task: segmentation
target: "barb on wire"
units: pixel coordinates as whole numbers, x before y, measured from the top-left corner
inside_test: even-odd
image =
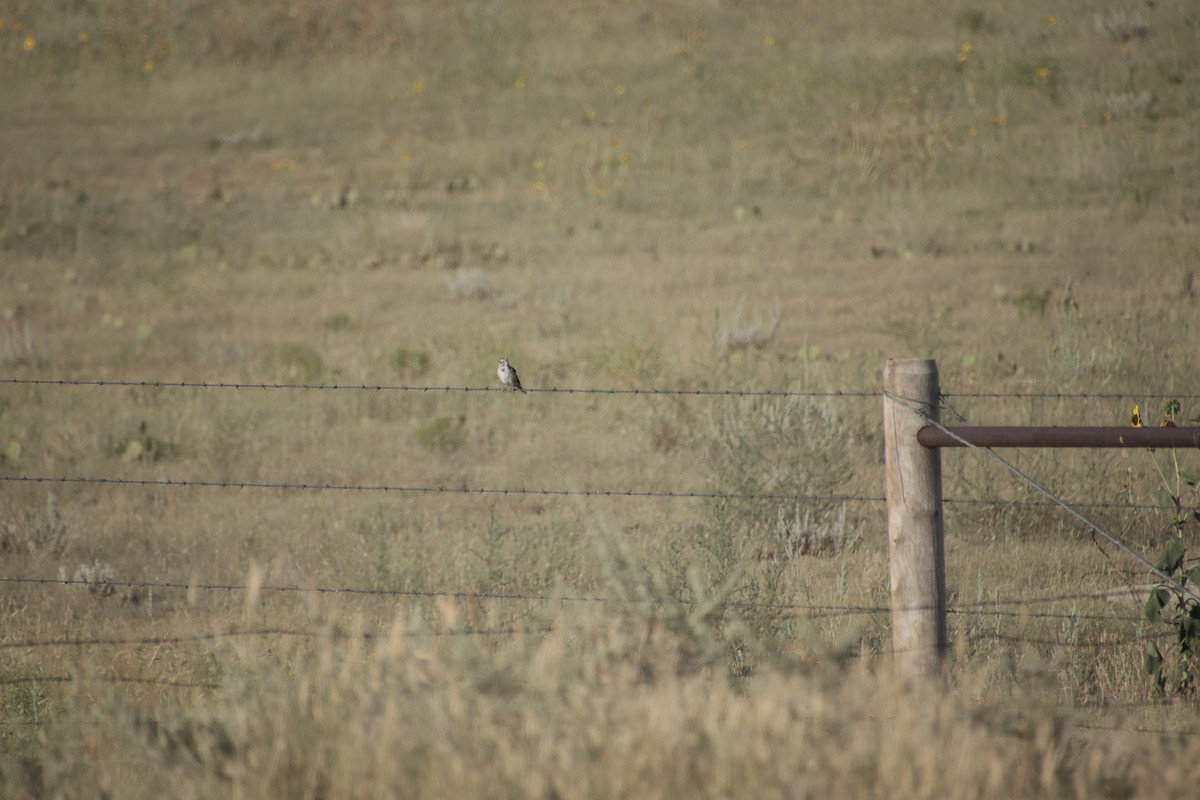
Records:
[[[19,385],[102,387],[119,387],[165,389],[301,390],[444,393],[505,392],[504,387],[378,385],[364,384],[322,384],[251,382],[72,379],[20,378],[0,378],[0,384]],[[579,387],[524,387],[528,393],[601,395],[644,395],[762,397],[823,397],[878,398],[878,391],[840,390],[812,391],[635,388],[630,389]]]
[[[885,498],[878,496],[854,495],[745,494],[698,491],[608,490],[578,489],[464,487],[320,483],[273,481],[224,481],[162,478],[156,479],[143,479],[77,476],[0,476],[0,482],[33,483],[86,484],[152,487],[181,487],[235,489],[316,490],[410,494],[470,494],[493,495],[670,498],[754,500],[844,502],[883,502]]]
[[[954,432],[926,413],[922,405],[907,398],[900,397],[885,389],[884,396],[904,406],[922,418],[928,424],[968,448],[982,451],[1007,469],[1015,476],[1043,495],[1120,551],[1177,591],[1200,601],[1200,595],[1190,587],[1184,585],[1113,535],[1088,518],[989,447],[981,447],[968,441]]]

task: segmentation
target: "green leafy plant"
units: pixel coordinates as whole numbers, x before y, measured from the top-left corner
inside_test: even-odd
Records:
[[[1145,606],[1145,615],[1150,621],[1165,623],[1173,632],[1173,645],[1165,655],[1156,642],[1149,643],[1143,665],[1160,691],[1189,695],[1195,695],[1200,667],[1197,658],[1200,653],[1200,592],[1200,566],[1194,566],[1189,570],[1186,565],[1186,547],[1183,536],[1189,521],[1200,522],[1200,506],[1197,502],[1197,478],[1193,470],[1180,463],[1177,452],[1173,449],[1168,451],[1170,474],[1152,449],[1151,457],[1163,486],[1159,501],[1168,515],[1168,524],[1171,534],[1155,567],[1168,577],[1152,590]],[[1181,414],[1181,405],[1176,398],[1163,401],[1161,427],[1173,427]],[[1139,410],[1134,407],[1134,426],[1142,425]]]
[[[1144,656],[1144,667],[1160,691],[1192,696],[1196,693],[1200,651],[1200,601],[1194,587],[1200,587],[1200,565],[1186,569],[1186,548],[1181,538],[1172,538],[1166,545],[1156,567],[1173,579],[1170,583],[1164,581],[1152,590],[1145,607],[1145,615],[1150,621],[1164,623],[1174,631],[1173,645],[1165,654],[1154,641],[1150,643]]]

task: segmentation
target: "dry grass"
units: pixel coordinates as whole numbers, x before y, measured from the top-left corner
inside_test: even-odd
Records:
[[[485,386],[506,354],[530,387],[876,390],[886,357],[936,356],[946,392],[1143,392],[1133,399],[949,398],[972,423],[1122,424],[1135,401],[1154,414],[1163,395],[1200,395],[1195,369],[1200,55],[1193,48],[1200,20],[1186,4],[956,11],[925,3],[845,4],[797,15],[792,3],[528,3],[396,6],[350,2],[151,4],[113,1],[0,5],[0,373],[17,377]],[[910,703],[887,677],[887,567],[882,505],[4,483],[0,496],[4,577],[78,578],[84,585],[4,583],[0,664],[0,783],[6,796],[656,796],[1181,796],[1196,781],[1195,706],[1158,697],[1141,671],[1143,576],[1051,509],[976,502],[1040,499],[973,453],[946,454],[947,556],[955,650],[944,692]],[[0,391],[2,474],[408,486],[882,494],[878,398],[772,401],[665,396],[5,386]],[[1163,489],[1150,454],[1024,452],[1013,459],[1071,501],[1153,505]],[[1094,510],[1108,528],[1153,556],[1167,529],[1162,512],[1133,507]]]

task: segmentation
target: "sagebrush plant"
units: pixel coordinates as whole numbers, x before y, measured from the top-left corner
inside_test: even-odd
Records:
[[[854,472],[850,458],[855,438],[851,426],[836,406],[826,399],[801,397],[735,398],[722,402],[711,419],[711,447],[708,459],[712,466],[714,491],[724,496],[710,502],[711,528],[722,533],[722,549],[751,543],[763,550],[778,549],[784,557],[817,550],[836,553],[854,541],[853,525],[845,523],[844,506],[835,496],[843,493]],[[840,542],[830,534],[838,530],[845,536]]]

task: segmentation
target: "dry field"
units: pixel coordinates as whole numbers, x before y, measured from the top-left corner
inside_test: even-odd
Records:
[[[936,357],[951,414],[977,424],[1126,424],[1135,402],[1153,425],[1166,398],[1179,398],[1185,420],[1199,411],[1197,267],[1200,262],[1200,8],[1186,2],[839,3],[528,0],[447,3],[0,0],[0,641],[0,794],[9,797],[1186,797],[1200,778],[1200,722],[1193,693],[1157,689],[1142,667],[1149,641],[1172,653],[1169,629],[1142,619],[1151,576],[981,453],[945,453],[947,561],[952,647],[944,685],[913,698],[891,682],[879,382],[887,357]],[[1196,509],[1193,453],[1017,451],[1004,455],[1152,561],[1172,534],[1170,496]],[[464,391],[493,386],[500,355],[516,364],[526,388],[793,392],[792,396]],[[34,384],[29,379],[105,381],[106,385]],[[1199,527],[1185,518],[1178,531],[1190,547]]]

